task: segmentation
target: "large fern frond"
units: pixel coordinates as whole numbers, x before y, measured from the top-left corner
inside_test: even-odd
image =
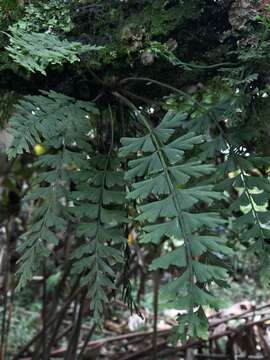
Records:
[[[203,138],[192,133],[177,136],[176,128],[187,114],[168,112],[156,128],[151,128],[146,119],[138,111],[137,115],[145,126],[147,134],[139,138],[122,138],[121,156],[132,158],[129,162],[129,169],[126,175],[126,179],[134,182],[128,198],[137,200],[138,217],[135,219],[143,224],[143,231],[140,241],[158,243],[165,241],[169,244],[178,245],[176,249],[164,254],[153,262],[149,269],[177,267],[180,275],[164,288],[167,295],[167,305],[184,311],[184,315],[179,318],[178,333],[193,336],[202,336],[202,330],[205,331],[205,317],[202,306],[218,307],[218,300],[209,292],[209,285],[211,281],[219,282],[226,279],[226,269],[211,263],[209,254],[230,253],[222,238],[213,235],[216,228],[225,222],[215,213],[194,211],[196,206],[203,203],[209,204],[222,198],[220,193],[213,191],[213,187],[208,185],[194,186],[189,185],[189,180],[203,175],[207,175],[214,170],[213,166],[202,164],[197,161],[185,161],[185,153],[202,142]],[[209,231],[207,235],[199,234],[202,229]]]

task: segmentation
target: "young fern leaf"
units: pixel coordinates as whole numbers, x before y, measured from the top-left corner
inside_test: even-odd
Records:
[[[162,255],[151,264],[150,269],[167,269],[173,267],[178,268],[179,276],[162,289],[162,293],[166,295],[166,305],[183,311],[183,315],[179,316],[179,323],[177,331],[177,337],[205,337],[207,333],[207,321],[203,310],[204,306],[218,307],[219,301],[209,291],[210,282],[222,283],[226,278],[227,274],[225,269],[212,263],[213,255],[230,252],[221,238],[211,235],[200,235],[199,231],[209,229],[214,233],[215,228],[225,223],[216,213],[195,212],[195,205],[202,203],[210,204],[214,201],[222,198],[221,194],[214,191],[212,186],[188,186],[190,180],[210,173],[215,169],[211,166],[202,164],[197,161],[185,161],[185,152],[204,141],[202,137],[189,133],[178,137],[175,129],[186,115],[182,113],[167,113],[159,125],[155,128],[151,128],[146,118],[137,111],[137,115],[145,127],[147,132],[145,136],[138,138],[125,138],[121,140],[123,146],[120,150],[120,156],[132,158],[129,162],[129,169],[126,174],[126,180],[133,181],[132,190],[128,195],[128,199],[136,199],[138,214],[136,220],[142,223],[143,231],[140,240],[146,243],[151,242],[157,244],[166,241],[168,246],[173,243],[179,245],[175,250]]]
[[[77,236],[84,239],[82,245],[77,248],[73,255],[74,260],[73,269],[74,273],[81,274],[81,285],[89,285],[88,294],[91,300],[91,306],[95,322],[100,324],[104,304],[108,302],[108,294],[113,292],[115,288],[116,271],[123,262],[123,258],[121,253],[122,245],[126,243],[126,239],[123,236],[121,225],[126,219],[124,209],[125,197],[123,172],[119,170],[119,162],[111,152],[107,155],[98,154],[88,162],[87,167],[81,169],[74,177],[77,190],[73,192],[73,197],[75,205],[72,212],[80,222],[77,226]]]

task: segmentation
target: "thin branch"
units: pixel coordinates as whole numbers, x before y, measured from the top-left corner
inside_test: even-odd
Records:
[[[76,319],[75,324],[76,324],[73,331],[70,336],[68,349],[65,355],[64,360],[74,360],[76,357],[77,346],[78,344],[80,332],[82,321],[84,305],[84,301],[86,297],[87,293],[87,289],[85,289],[81,296],[80,303],[80,307],[78,315]]]
[[[83,360],[83,356],[89,342],[90,341],[93,334],[95,330],[97,325],[95,324],[94,324],[89,331],[81,348],[81,350],[78,356],[78,359],[76,360]]]
[[[158,331],[157,327],[158,323],[158,303],[159,297],[158,299],[159,294],[160,278],[160,270],[158,269],[154,271],[153,276],[153,310],[154,315],[153,332],[152,342],[153,348],[153,360],[157,360],[157,341]]]

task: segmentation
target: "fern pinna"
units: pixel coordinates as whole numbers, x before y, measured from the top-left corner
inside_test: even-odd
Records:
[[[213,281],[220,285],[226,279],[227,273],[226,269],[218,265],[218,254],[229,254],[231,250],[226,247],[223,239],[215,234],[215,229],[225,222],[214,212],[194,212],[196,205],[200,203],[209,204],[214,201],[221,199],[222,195],[208,185],[194,186],[189,185],[192,179],[209,174],[214,170],[213,166],[202,164],[198,161],[185,161],[185,152],[202,142],[203,137],[190,133],[177,137],[175,128],[179,127],[179,123],[187,114],[168,112],[156,128],[151,128],[144,116],[137,112],[147,131],[145,136],[137,138],[123,138],[120,153],[121,157],[130,157],[129,168],[126,174],[126,181],[133,181],[132,188],[128,195],[128,199],[136,199],[138,214],[136,220],[143,224],[141,241],[145,243],[165,243],[167,250],[171,247],[176,248],[165,253],[150,265],[151,270],[173,267],[178,268],[179,276],[163,287],[162,291],[165,296],[166,305],[177,309],[182,310],[177,331],[178,335],[193,336],[206,336],[207,322],[203,308],[205,306],[218,307],[218,300],[209,292],[209,285]]]

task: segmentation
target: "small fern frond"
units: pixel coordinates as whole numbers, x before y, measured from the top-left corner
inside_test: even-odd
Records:
[[[58,238],[56,234],[63,233],[66,229],[69,217],[65,207],[67,203],[66,180],[63,176],[64,158],[64,151],[62,151],[56,156],[54,156],[54,160],[50,162],[50,177],[46,177],[46,185],[43,185],[43,178],[36,179],[38,186],[24,198],[28,201],[39,201],[39,206],[36,210],[28,230],[21,238],[22,242],[20,249],[23,253],[20,259],[20,264],[18,272],[19,278],[18,289],[22,289],[31,278],[36,273],[40,270],[43,263],[43,259],[51,255],[48,246],[54,247],[58,245]]]
[[[89,284],[89,289],[88,294],[91,300],[91,306],[95,322],[100,323],[102,313],[104,304],[108,302],[108,294],[112,293],[115,289],[116,269],[124,262],[121,251],[122,245],[126,243],[126,239],[124,238],[121,225],[127,221],[124,208],[125,199],[124,184],[124,177],[123,172],[119,170],[119,162],[115,158],[111,152],[107,155],[98,154],[89,161],[88,167],[79,171],[74,177],[77,190],[73,192],[74,206],[71,210],[79,221],[76,231],[79,238],[83,238],[83,244],[76,249],[73,255],[74,261],[73,268],[73,272],[81,275],[81,285]],[[82,183],[82,178],[85,178],[85,184]]]
[[[238,147],[232,147],[229,154],[226,162],[220,167],[220,171],[229,173],[229,177],[224,181],[219,184],[219,188],[223,188],[230,193],[233,189],[238,195],[231,205],[229,210],[234,214],[238,213],[234,221],[238,230],[241,234],[241,239],[246,242],[253,240],[253,245],[251,249],[265,257],[269,251],[266,251],[269,246],[266,240],[269,239],[270,233],[268,226],[269,216],[268,203],[270,199],[270,183],[268,177],[261,174],[259,170],[263,165],[267,165],[268,159],[249,154],[244,151],[240,151]]]

